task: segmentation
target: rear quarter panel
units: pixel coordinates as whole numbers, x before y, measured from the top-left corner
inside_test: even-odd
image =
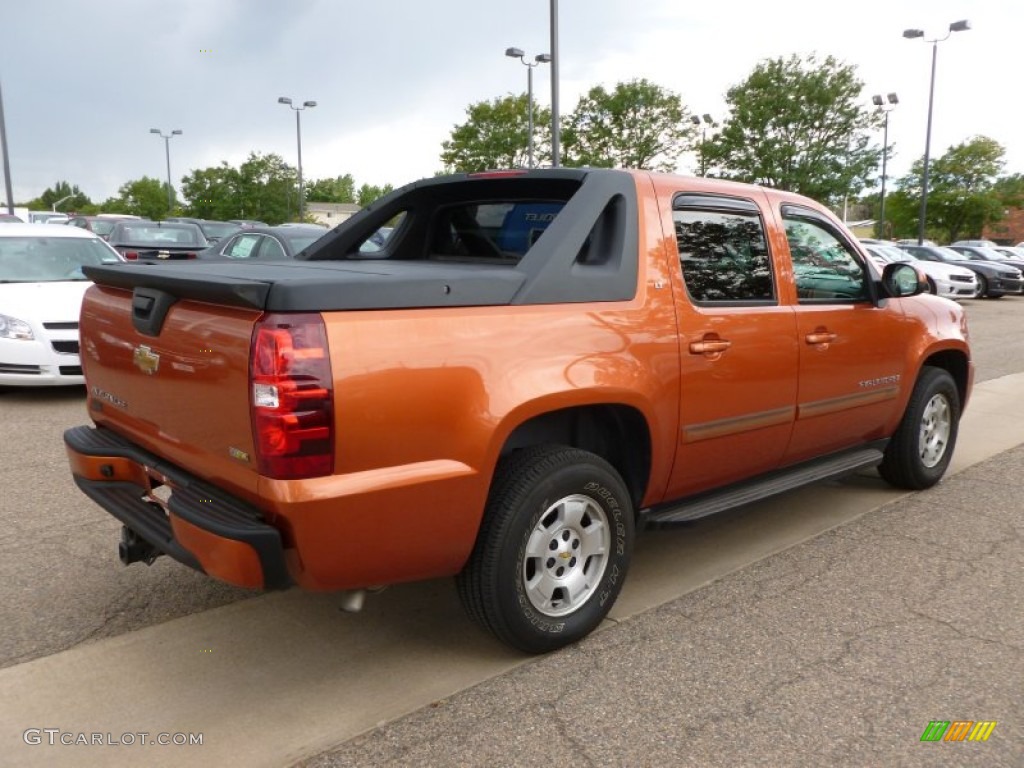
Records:
[[[634,299],[626,302],[327,313],[325,317],[332,358],[337,431],[335,477],[309,481],[261,481],[261,495],[286,528],[298,581],[307,588],[331,588],[427,578],[458,572],[471,551],[502,446],[516,427],[536,415],[573,406],[609,403],[629,405],[642,413],[651,430],[654,465],[647,494],[657,496],[667,481],[676,443],[679,368],[675,313],[665,261],[666,247],[675,243],[664,238],[649,183],[642,178],[639,288]]]

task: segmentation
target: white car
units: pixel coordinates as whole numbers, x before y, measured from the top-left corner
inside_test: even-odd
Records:
[[[881,269],[885,262],[910,262],[927,277],[931,293],[951,299],[972,298],[976,297],[980,288],[975,271],[942,262],[920,260],[898,247],[885,244],[863,244],[869,255],[883,263],[878,265]]]
[[[81,270],[83,266],[115,263],[122,260],[115,250],[94,234],[76,227],[42,224],[7,224],[0,228],[0,385],[80,385],[84,383],[79,355],[79,317],[83,295],[91,283]]]

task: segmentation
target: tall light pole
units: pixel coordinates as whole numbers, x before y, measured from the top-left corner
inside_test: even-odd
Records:
[[[13,215],[13,206],[14,202],[13,197],[7,141],[6,136],[6,129],[3,105],[2,90],[0,90],[0,154],[2,154],[2,161],[5,185],[6,206],[9,214]]]
[[[930,146],[932,123],[935,77],[937,53],[937,44],[949,38],[953,32],[965,31],[970,29],[970,24],[968,20],[960,20],[950,24],[947,32],[944,37],[925,40],[933,44],[930,85],[925,150],[923,167],[922,190],[918,238],[918,244],[923,245],[925,232],[929,174]],[[919,29],[905,29],[902,37],[909,39],[924,38],[924,31]]]
[[[524,50],[510,46],[505,52],[506,56],[520,59],[521,63],[527,67],[528,71],[528,165],[531,169],[535,167],[534,156],[534,110],[533,87],[533,68],[542,63],[550,63],[552,59],[551,55],[546,53],[538,54],[532,63],[526,60]]]
[[[182,135],[182,130],[178,129],[173,129],[170,134],[164,135],[159,128],[151,128],[149,133],[158,135],[165,140],[165,146],[167,173],[168,197],[168,212],[171,213],[173,209],[173,188],[171,184],[171,175],[169,153],[169,142],[172,137],[176,135]]]
[[[706,113],[702,117],[695,115],[691,115],[690,119],[693,124],[701,128],[700,163],[700,168],[699,172],[701,177],[706,177],[706,157],[705,152],[706,134],[707,126],[715,124],[710,114]]]
[[[304,219],[304,207],[305,202],[304,197],[301,146],[301,133],[300,114],[303,109],[317,107],[317,101],[304,101],[301,107],[294,106],[291,98],[287,97],[279,97],[278,103],[287,105],[295,112],[296,122],[298,165],[298,192],[299,198],[298,209],[300,222]]]
[[[560,134],[559,89],[559,70],[560,60],[558,42],[558,0],[550,0],[550,39],[551,73],[551,131],[552,167],[558,168],[560,164]]]
[[[76,194],[72,194],[64,197],[58,200],[52,204],[52,211],[56,213],[57,211],[57,206],[77,196]]]
[[[884,100],[881,95],[873,95],[872,100],[873,104],[881,110],[884,114],[883,160],[880,211],[880,219],[878,233],[880,238],[885,239],[885,205],[887,170],[888,140],[888,132],[889,114],[899,102],[896,92],[889,92]]]

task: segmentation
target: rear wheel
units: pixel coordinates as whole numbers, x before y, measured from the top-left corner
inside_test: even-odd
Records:
[[[901,422],[887,448],[879,470],[883,478],[896,487],[918,490],[934,486],[944,474],[950,462],[957,438],[960,413],[960,401],[959,392],[951,375],[943,369],[926,366],[921,372]]]
[[[628,491],[615,469],[597,455],[568,447],[542,446],[515,452],[500,461],[474,550],[457,581],[459,594],[468,615],[503,642],[525,652],[540,653],[556,649],[580,639],[596,628],[609,611],[623,585],[630,558],[634,529],[633,511]]]

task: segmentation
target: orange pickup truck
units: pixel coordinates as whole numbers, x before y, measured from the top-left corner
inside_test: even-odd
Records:
[[[95,266],[81,314],[81,352],[92,422],[64,434],[74,480],[81,490],[123,524],[119,555],[125,564],[166,555],[224,581],[249,587],[348,591],[349,599],[379,585],[453,575],[469,616],[503,641],[526,652],[545,652],[582,638],[604,618],[624,583],[636,531],[679,524],[811,482],[873,465],[896,486],[918,490],[939,482],[950,460],[974,376],[963,309],[929,294],[923,277],[908,264],[889,264],[879,273],[841,223],[822,206],[797,195],[734,183],[633,171],[554,169],[449,176],[416,182],[380,199],[291,260]]]

